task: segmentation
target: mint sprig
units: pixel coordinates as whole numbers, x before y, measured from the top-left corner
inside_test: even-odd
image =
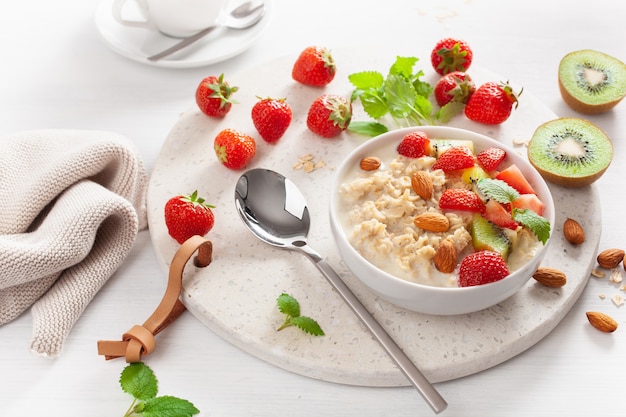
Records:
[[[528,209],[511,208],[511,212],[513,220],[527,228],[537,236],[538,240],[545,244],[550,236],[551,227],[549,221],[532,210]],[[489,178],[483,178],[478,181],[476,185],[479,191],[486,197],[507,205],[518,199],[520,196],[519,192],[505,182],[501,180]]]
[[[414,70],[415,64],[420,60],[415,57],[397,57],[386,77],[382,73],[375,71],[364,71],[351,74],[347,77],[355,88],[352,94],[352,101],[360,100],[364,110],[374,121],[370,122],[350,123],[349,130],[374,136],[388,130],[387,126],[378,120],[389,114],[397,124],[402,127],[414,125],[434,124],[437,115],[433,113],[433,104],[428,100],[433,91],[433,87],[427,82],[420,79],[425,73],[421,70]]]
[[[190,401],[171,396],[157,396],[158,390],[158,382],[154,373],[148,366],[141,362],[132,363],[125,367],[121,374],[119,382],[123,391],[134,397],[133,401],[123,417],[137,416],[152,417],[189,417],[200,412]]]
[[[286,315],[285,321],[283,323],[277,330],[278,331],[290,326],[295,326],[309,334],[316,336],[322,336],[324,333],[320,326],[314,319],[300,314],[300,304],[295,298],[288,294],[282,293],[277,299],[278,308],[280,312]]]

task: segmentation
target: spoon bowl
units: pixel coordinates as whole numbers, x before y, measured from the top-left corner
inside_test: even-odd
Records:
[[[244,172],[237,181],[235,189],[235,204],[240,218],[253,234],[262,241],[276,247],[299,252],[307,256],[371,332],[411,382],[433,410],[438,413],[447,408],[447,403],[394,341],[351,291],[327,262],[306,243],[311,221],[309,211],[304,197],[296,185],[283,175],[268,169],[257,168]]]

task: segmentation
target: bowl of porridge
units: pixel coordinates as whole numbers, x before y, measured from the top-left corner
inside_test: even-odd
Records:
[[[369,140],[354,150],[338,168],[331,190],[330,207],[331,229],[343,260],[356,277],[382,299],[409,310],[427,314],[444,315],[466,314],[490,307],[510,297],[525,284],[540,265],[549,244],[555,217],[554,203],[547,184],[536,170],[517,151],[490,138],[470,131],[448,127],[422,126],[391,131]]]

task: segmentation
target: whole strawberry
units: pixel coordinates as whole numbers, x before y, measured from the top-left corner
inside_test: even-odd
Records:
[[[212,210],[213,206],[205,203],[204,198],[199,197],[197,190],[188,196],[180,195],[171,198],[166,202],[164,210],[165,220],[169,235],[181,244],[194,235],[204,236],[213,228],[215,220]]]
[[[292,121],[292,111],[285,99],[262,98],[253,105],[251,112],[252,122],[262,138],[269,143],[274,143],[282,137]]]
[[[304,49],[296,60],[292,69],[292,78],[296,81],[306,85],[320,87],[329,84],[334,78],[336,71],[336,65],[329,49],[317,46],[312,46]]]
[[[518,97],[521,93],[515,93],[508,82],[504,83],[488,82],[479,87],[471,96],[464,110],[467,118],[474,121],[482,124],[493,125],[500,124],[508,119],[512,111],[514,104],[516,109],[518,105]]]
[[[466,73],[458,71],[454,71],[440,77],[434,88],[434,94],[436,101],[439,106],[443,106],[451,102],[456,102],[466,104],[470,97],[476,89],[475,84],[469,75]]]
[[[419,131],[415,131],[409,133],[403,137],[397,148],[398,153],[409,158],[418,158],[426,155],[430,155],[431,151],[430,139],[425,132]]]
[[[326,138],[331,138],[336,136],[348,128],[350,122],[352,117],[352,106],[350,102],[342,96],[331,94],[324,94],[315,99],[308,110],[307,119],[307,127],[316,134]]]
[[[437,73],[444,75],[454,71],[466,72],[469,68],[472,62],[473,57],[473,53],[470,47],[464,40],[453,38],[446,38],[437,42],[431,53],[431,64]]]
[[[233,129],[224,129],[218,133],[214,140],[214,150],[219,161],[228,168],[236,170],[244,168],[253,158],[256,152],[256,142],[251,136]]]
[[[205,114],[212,117],[223,117],[231,110],[232,104],[236,103],[231,96],[237,91],[239,87],[231,86],[224,80],[224,73],[218,77],[214,76],[209,76],[203,79],[198,86],[195,94],[196,102],[201,111]]]
[[[509,270],[501,254],[497,252],[484,250],[484,251],[475,252],[468,255],[460,262],[459,271],[458,283],[460,287],[465,287],[485,284],[498,281],[509,275]]]

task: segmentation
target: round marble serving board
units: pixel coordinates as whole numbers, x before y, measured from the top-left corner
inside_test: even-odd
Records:
[[[163,214],[164,203],[172,196],[197,190],[215,207],[216,225],[207,236],[214,243],[214,262],[202,270],[189,265],[185,272],[182,300],[190,312],[221,337],[250,354],[277,366],[308,377],[344,384],[371,386],[409,386],[409,382],[371,335],[309,260],[301,254],[276,249],[255,239],[241,222],[234,206],[234,186],[242,171],[229,170],[218,162],[212,148],[214,136],[223,128],[234,128],[257,137],[257,154],[250,167],[271,168],[287,176],[299,186],[308,201],[312,220],[309,242],[330,264],[394,339],[432,382],[446,381],[482,371],[512,358],[538,342],[552,330],[568,312],[586,286],[594,263],[601,231],[599,198],[595,186],[574,190],[551,185],[557,211],[551,244],[543,264],[561,269],[568,275],[567,286],[557,289],[544,287],[531,280],[514,296],[491,308],[471,314],[454,316],[433,316],[408,311],[390,304],[375,296],[354,277],[341,260],[331,234],[328,218],[329,188],[335,171],[344,156],[367,138],[346,132],[334,139],[324,139],[309,132],[306,126],[306,112],[313,99],[324,92],[350,96],[352,89],[347,78],[350,73],[374,69],[386,75],[396,56],[428,57],[428,50],[416,48],[410,51],[389,51],[384,48],[353,48],[332,50],[338,69],[335,80],[325,88],[308,87],[292,81],[290,71],[296,56],[278,58],[258,67],[225,75],[230,84],[240,87],[235,96],[238,102],[224,119],[212,119],[202,114],[194,104],[182,114],[166,139],[155,164],[148,190],[149,226],[154,247],[165,270],[179,245],[167,234]],[[538,125],[557,117],[526,90],[510,119],[500,126],[479,125],[458,114],[448,125],[473,130],[512,146],[530,137]],[[294,111],[293,121],[285,136],[272,146],[260,139],[251,121],[250,111],[258,96],[285,97]],[[276,332],[284,317],[276,308],[276,298],[285,291],[300,301],[302,314],[317,319],[326,334],[321,337],[310,336],[293,327]],[[562,223],[568,216],[577,219],[586,230],[587,241],[578,248],[569,244],[562,238]],[[311,172],[293,168],[299,158],[308,153],[326,165]],[[477,83],[505,79],[475,65],[469,72]],[[424,59],[417,64],[425,73],[425,79],[434,85],[437,76]],[[368,120],[356,104],[354,120]],[[526,150],[522,144],[515,148],[525,156]]]

